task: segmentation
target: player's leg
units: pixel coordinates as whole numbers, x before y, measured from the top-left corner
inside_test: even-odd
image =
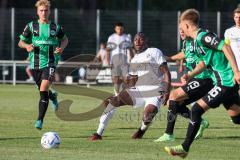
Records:
[[[239,90],[238,91],[238,87],[237,84],[229,94],[230,95],[232,96],[229,99],[225,100],[225,102],[223,104],[225,108],[226,109],[228,114],[231,118],[233,123],[236,124],[240,124],[240,101],[238,92]]]
[[[29,64],[26,68],[26,73],[28,76],[29,78],[25,81],[29,82],[33,82],[34,79],[33,78],[31,70]]]
[[[167,126],[164,134],[156,140],[154,141],[157,142],[170,142],[175,140],[175,138],[173,134],[173,132],[177,116],[178,113],[180,113],[184,116],[189,116],[189,110],[184,103],[182,106],[183,101],[182,103],[183,100],[188,98],[188,96],[184,91],[182,88],[178,88],[172,91],[171,91],[168,103],[169,108],[168,106],[167,121]]]
[[[50,85],[48,80],[42,80],[40,88],[40,93],[39,108],[39,112],[37,120],[35,123],[35,128],[39,129],[40,131],[42,128],[43,120],[45,116],[45,114],[47,110],[49,100],[49,96],[48,91],[49,85]]]
[[[47,67],[42,70],[41,78],[41,82],[39,86],[40,97],[39,104],[39,114],[36,122],[35,123],[35,127],[38,129],[42,129],[43,120],[45,116],[46,111],[47,111],[49,100],[49,88],[54,77],[55,68]]]
[[[132,99],[131,98],[126,90],[124,90],[117,95],[119,96],[114,96],[106,99],[103,104],[104,107],[106,108],[104,112],[100,118],[100,122],[96,133],[93,134],[90,138],[90,140],[100,140],[102,139],[102,135],[104,131],[104,130],[107,126],[108,123],[112,117],[116,110],[116,107],[119,107],[125,105],[133,105]]]
[[[211,79],[193,79],[184,86],[172,91],[170,95],[169,106],[168,118],[167,121],[168,121],[166,130],[163,136],[162,136],[156,140],[155,139],[156,142],[167,141],[174,141],[174,139],[173,132],[177,115],[178,114],[179,114],[185,118],[190,118],[190,110],[185,106],[187,105],[193,102],[194,102],[202,97],[212,88],[213,88],[213,84]],[[196,138],[200,138],[202,136],[204,129],[208,127],[209,125],[208,121],[206,119],[202,119],[201,126],[198,133]]]
[[[138,131],[134,133],[132,137],[134,139],[140,139],[142,138],[144,134],[147,130],[156,114],[158,113],[158,107],[152,104],[148,104],[145,108],[144,111],[142,121],[141,127],[137,130]]]
[[[228,114],[231,118],[233,123],[236,124],[240,124],[240,106],[235,104],[233,105],[229,108],[227,112],[228,112]]]
[[[102,138],[103,133],[108,124],[110,120],[113,116],[116,111],[116,110],[114,107],[112,110],[106,113],[103,113],[100,118],[99,123],[98,129],[97,129],[96,133],[93,134],[90,138],[90,140],[94,141],[95,140],[101,140]]]
[[[208,108],[209,108],[207,104],[201,99],[196,103],[195,103],[191,110],[191,118],[189,123],[185,140],[182,144],[183,145],[180,145],[169,147],[168,146],[164,147],[165,151],[169,153],[168,154],[175,156],[179,156],[183,158],[184,158],[187,156],[190,146],[192,143],[193,142],[198,130],[199,130],[201,122],[201,117]]]
[[[51,101],[51,106],[54,111],[56,111],[58,108],[58,99],[57,98],[58,94],[55,90],[49,89],[49,98]]]
[[[165,149],[169,154],[173,155],[177,155],[181,157],[186,157],[190,148],[191,145],[200,127],[202,118],[201,118],[204,113],[210,108],[215,108],[219,106],[224,100],[227,95],[226,92],[228,88],[229,87],[220,86],[216,86],[210,90],[206,95],[195,103],[191,110],[191,115],[190,120],[187,131],[186,137],[184,141],[181,145],[170,147],[165,147]]]

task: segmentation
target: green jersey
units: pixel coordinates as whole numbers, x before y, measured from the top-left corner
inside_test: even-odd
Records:
[[[55,67],[57,64],[59,60],[59,55],[54,53],[54,51],[59,45],[62,39],[64,39],[66,35],[64,33],[62,29],[59,25],[56,24],[51,22],[46,24],[44,23],[39,23],[38,21],[34,21],[27,24],[23,32],[20,36],[20,39],[26,43],[31,44],[32,44],[34,49],[29,53],[30,63],[30,68],[33,69],[41,69],[47,67]]]
[[[202,56],[194,52],[194,41],[191,39],[187,39],[183,41],[182,46],[182,53],[183,51],[185,55],[186,65],[187,69],[191,71],[193,70],[200,61],[203,61]],[[211,76],[212,72],[207,69],[205,70],[201,73],[195,76],[195,78],[202,79],[211,78]]]
[[[201,28],[198,32],[197,37],[194,41],[194,48],[197,53],[203,56],[203,61],[204,61],[207,68],[211,69],[213,73],[212,79],[215,85],[216,84],[225,86],[230,87],[234,86],[233,76],[234,76],[232,69],[227,59],[222,51],[222,47],[224,46],[224,40],[220,40],[216,35],[216,34],[210,32],[204,31]]]

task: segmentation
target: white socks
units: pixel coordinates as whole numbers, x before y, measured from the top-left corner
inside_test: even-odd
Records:
[[[102,135],[104,130],[106,127],[109,121],[112,117],[114,113],[116,110],[117,109],[112,108],[111,111],[110,111],[103,113],[101,117],[100,116],[100,121],[98,129],[97,128],[97,133],[98,135]]]
[[[143,131],[147,130],[151,123],[150,123],[147,125],[146,126],[142,120],[142,124],[140,129]]]

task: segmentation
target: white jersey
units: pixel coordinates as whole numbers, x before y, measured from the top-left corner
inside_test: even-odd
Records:
[[[112,65],[112,57],[116,55],[121,54],[125,55],[126,59],[126,63],[127,61],[127,57],[128,51],[127,51],[131,46],[131,38],[130,36],[125,34],[119,35],[118,35],[115,33],[111,35],[108,39],[107,44],[107,48],[111,50],[111,57],[110,62]]]
[[[224,35],[225,39],[225,42],[231,46],[231,48],[233,51],[236,61],[237,61],[238,69],[240,69],[240,28],[235,26],[232,27],[226,30]]]
[[[135,54],[135,55],[131,61],[130,69],[129,74],[138,76],[137,86],[144,86],[155,85],[159,86],[161,84],[163,76],[161,72],[160,74],[159,67],[159,66],[166,62],[165,58],[164,58],[163,54],[159,49],[155,48],[149,48],[144,51],[138,54]]]
[[[135,87],[130,88],[128,92],[132,98],[134,103],[134,106],[142,106],[143,102],[145,102],[145,105],[149,104],[153,104],[159,108],[161,104],[162,99],[159,99],[160,94],[159,91],[164,91],[166,87],[162,82],[163,78],[163,74],[160,72],[159,67],[166,61],[164,57],[162,52],[159,49],[155,48],[149,48],[144,51],[140,53],[135,55],[131,61],[130,65],[129,74],[132,75],[137,75],[138,77],[137,83],[136,83]]]

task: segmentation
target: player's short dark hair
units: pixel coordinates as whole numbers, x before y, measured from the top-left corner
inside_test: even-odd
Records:
[[[180,16],[180,21],[182,21],[186,20],[193,24],[198,26],[199,24],[200,16],[199,12],[195,9],[188,9],[184,11]]]
[[[117,26],[124,27],[124,24],[122,22],[118,22],[116,23],[115,24],[115,28]]]
[[[233,12],[233,16],[235,16],[235,13],[240,13],[240,7],[236,8]]]
[[[136,36],[138,36],[142,37],[145,41],[147,43],[148,42],[148,38],[147,37],[144,33],[145,32],[139,32],[135,34],[134,38],[134,40]]]

